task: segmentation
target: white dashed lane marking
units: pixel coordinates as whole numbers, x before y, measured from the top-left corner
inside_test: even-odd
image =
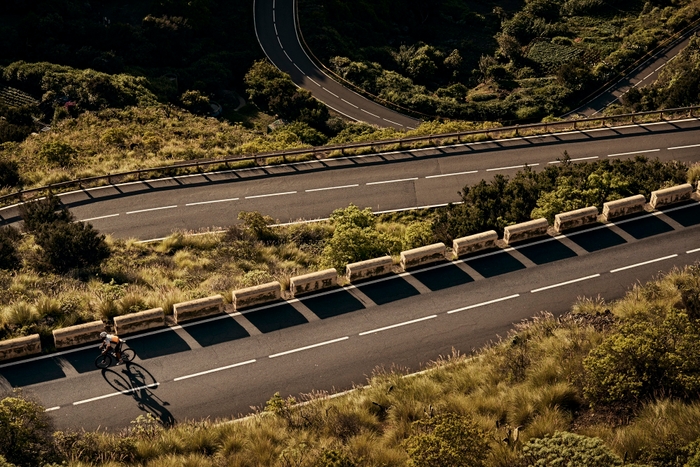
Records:
[[[240,199],[238,198],[231,198],[229,199],[223,199],[207,201],[188,203],[184,206],[193,206],[210,204],[226,202],[238,201]]]
[[[610,272],[613,273],[649,264],[666,260],[674,258],[678,256],[678,254],[675,254],[671,255],[655,259],[627,266],[611,270]]]
[[[217,368],[196,373],[175,378],[172,380],[175,382],[191,378],[213,373],[221,371],[254,363],[257,361],[253,359],[246,361],[237,363]]]
[[[451,314],[488,305],[516,298],[520,296],[520,294],[515,294],[508,296],[472,305],[448,311],[447,314]]]
[[[363,336],[376,333],[383,331],[416,323],[432,319],[437,317],[437,315],[432,315],[424,317],[404,322],[375,329],[359,333],[359,336]]]
[[[600,274],[594,274],[588,276],[575,279],[555,284],[535,289],[531,290],[531,293],[536,293],[542,291],[551,289],[567,285],[595,278],[600,277]]]
[[[410,181],[419,180],[417,179],[419,178],[415,177],[413,178],[399,179],[393,180],[370,182],[366,183],[366,185],[374,185],[392,183],[402,182],[406,181]]]
[[[154,208],[139,210],[126,212],[127,216],[129,214],[133,214],[153,211],[170,209],[177,208],[177,205],[173,205],[171,206],[167,206]]]
[[[355,187],[359,187],[359,184],[351,184],[353,185],[348,185],[329,187],[320,188],[312,189],[308,189],[304,191],[306,192],[310,192],[323,191],[339,189]]]
[[[660,151],[660,149],[651,149],[649,150],[645,150],[628,152],[622,153],[610,154],[606,157],[614,157],[632,155],[638,154],[642,154],[656,152]]]
[[[258,195],[246,196],[245,199],[252,199],[268,197],[279,196],[288,195],[297,193],[297,191],[290,191],[292,192],[287,192],[275,193]]]
[[[310,349],[331,344],[343,341],[349,338],[346,336],[344,337],[306,346],[291,350],[282,352],[275,354],[269,355],[269,358],[274,358]]]

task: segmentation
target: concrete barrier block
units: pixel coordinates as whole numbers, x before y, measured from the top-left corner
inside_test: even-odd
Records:
[[[235,311],[243,308],[280,300],[281,296],[281,284],[277,281],[272,282],[259,285],[236,290],[232,291],[232,300]]]
[[[346,276],[349,282],[353,282],[359,280],[367,278],[379,276],[390,273],[392,269],[393,263],[392,257],[387,255],[382,257],[348,264],[346,267]]]
[[[497,232],[493,230],[488,231],[464,237],[458,238],[453,240],[453,252],[455,257],[459,257],[466,254],[488,248],[494,247],[498,237]]]
[[[13,359],[41,353],[41,344],[39,334],[32,334],[32,335],[0,341],[0,361]]]
[[[216,295],[209,297],[203,298],[175,304],[173,306],[173,312],[176,323],[180,323],[186,321],[208,316],[222,313],[224,304],[222,295]]]
[[[58,349],[75,346],[87,343],[97,342],[100,341],[99,334],[105,330],[105,324],[100,320],[55,330],[53,332],[54,344],[56,349]]]
[[[689,200],[693,191],[693,186],[690,184],[683,184],[676,186],[658,190],[652,192],[650,201],[650,205],[655,209],[658,207],[669,205],[687,200]]]
[[[156,308],[121,316],[114,317],[115,334],[122,335],[165,326],[165,315],[162,308]]]
[[[445,260],[445,253],[446,247],[443,242],[404,251],[401,252],[401,258],[400,262],[401,266],[404,271],[409,268],[438,261]]]
[[[587,207],[562,213],[555,215],[554,229],[557,233],[584,225],[596,222],[599,213],[598,208],[593,206],[594,207]]]
[[[336,270],[332,268],[328,269],[290,278],[290,288],[293,297],[305,293],[312,292],[336,286],[338,277]]]
[[[602,216],[605,221],[607,221],[613,218],[619,217],[632,214],[643,211],[646,200],[642,194],[633,196],[617,200],[604,203]]]
[[[540,218],[533,220],[508,226],[504,230],[504,243],[509,244],[515,242],[529,239],[546,235],[549,226],[548,221],[544,218]]]

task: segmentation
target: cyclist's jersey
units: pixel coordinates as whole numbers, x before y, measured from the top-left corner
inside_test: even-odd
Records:
[[[120,339],[115,335],[107,334],[107,335],[104,340],[104,344],[110,346],[113,344],[115,345],[119,343]]]

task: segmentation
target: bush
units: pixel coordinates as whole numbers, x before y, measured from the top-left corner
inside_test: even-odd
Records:
[[[48,142],[50,143],[45,143],[39,151],[39,156],[47,161],[48,163],[57,165],[61,167],[69,167],[72,163],[73,158],[77,152],[73,147],[68,144],[61,142]]]
[[[11,226],[8,226],[0,228],[0,269],[17,269],[21,264],[21,259],[17,250],[16,243],[21,237],[19,231],[15,228]]]
[[[439,414],[433,417],[413,422],[412,427],[416,432],[406,440],[405,445],[412,462],[417,467],[477,467],[485,465],[485,461],[489,453],[489,445],[483,431],[469,418],[456,414],[449,413],[445,414]]]
[[[15,187],[20,185],[21,181],[21,177],[19,171],[19,166],[15,161],[5,160],[0,159],[0,188],[7,187]]]
[[[72,222],[74,218],[67,208],[61,204],[60,199],[50,194],[44,198],[20,205],[19,212],[24,224],[24,230],[30,233],[37,233],[43,226],[57,222]]]
[[[598,438],[592,438],[567,432],[555,432],[554,435],[543,438],[530,439],[523,447],[522,454],[523,465],[529,467],[613,467],[622,465],[622,460],[615,454]]]
[[[20,392],[16,391],[0,401],[0,451],[7,461],[19,467],[35,467],[56,460],[52,438],[52,424],[50,418],[40,405],[23,397]]]
[[[35,234],[36,243],[44,250],[44,261],[52,269],[59,273],[65,273],[72,269],[79,268],[90,268],[99,266],[103,260],[110,256],[110,250],[105,241],[105,236],[100,234],[89,224],[81,222],[72,223],[60,222],[55,222],[46,226]]]

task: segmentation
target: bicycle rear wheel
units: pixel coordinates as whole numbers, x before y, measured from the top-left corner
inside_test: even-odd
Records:
[[[135,356],[134,350],[130,349],[126,349],[121,352],[121,357],[123,362],[129,362],[133,360]]]
[[[96,358],[95,363],[96,367],[101,369],[105,369],[112,365],[113,361],[111,355],[107,354],[102,354]]]

